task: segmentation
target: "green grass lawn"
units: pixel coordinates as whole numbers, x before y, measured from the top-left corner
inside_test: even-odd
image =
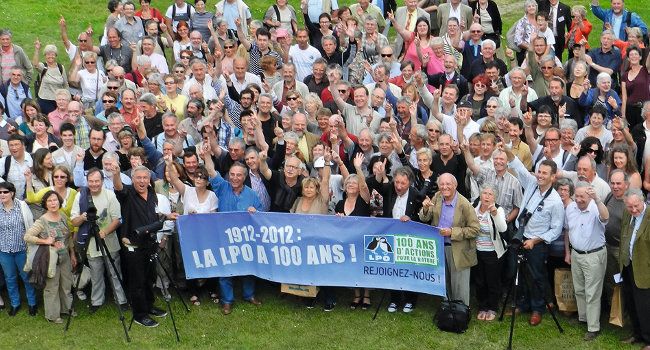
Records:
[[[387,314],[384,304],[377,319],[373,321],[371,311],[350,311],[347,307],[352,294],[351,290],[340,289],[339,305],[333,312],[325,313],[319,308],[307,310],[293,297],[280,298],[277,286],[261,282],[258,295],[265,303],[260,307],[236,303],[233,314],[223,317],[217,306],[206,300],[187,315],[177,299],[173,302],[182,341],[179,347],[175,342],[171,321],[168,316],[156,329],[147,329],[134,325],[131,345],[125,342],[116,309],[106,306],[93,315],[89,315],[84,303],[77,301],[79,316],[75,318],[68,333],[64,335],[62,326],[46,323],[41,310],[37,318],[28,317],[25,309],[12,319],[0,312],[0,349],[72,348],[79,349],[107,348],[116,349],[126,346],[133,349],[182,348],[216,348],[319,349],[326,348],[349,349],[502,349],[506,347],[509,322],[480,323],[473,320],[467,333],[458,335],[440,332],[432,323],[432,318],[440,298],[421,296],[416,310],[408,315],[401,313]],[[60,14],[66,17],[71,39],[91,23],[97,36],[101,31],[107,12],[103,1],[79,0],[2,0],[0,7],[1,26],[13,29],[15,43],[21,45],[31,57],[34,41],[37,36],[43,44],[55,43],[61,49],[61,63],[67,63],[59,35],[58,22]],[[631,349],[636,347],[622,347],[617,339],[629,333],[602,321],[603,334],[593,343],[585,343],[582,339],[586,327],[562,315],[559,319],[566,332],[559,334],[550,317],[546,315],[540,327],[528,327],[526,316],[519,316],[516,323],[515,336],[515,349]],[[523,15],[523,4],[519,0],[498,1],[506,24],[511,24]],[[625,5],[650,21],[650,10],[643,0],[628,0]],[[255,18],[261,18],[272,1],[249,1]],[[590,14],[595,29],[589,38],[592,45],[597,46],[601,23]],[[171,1],[154,1],[153,5],[164,11]],[[375,290],[372,303],[378,303],[381,293]],[[572,5],[580,2],[572,0],[566,2]],[[291,0],[292,4],[298,9],[297,1]],[[160,299],[157,305],[165,306]],[[339,4],[353,3],[346,0]],[[212,8],[214,0],[207,5]]]

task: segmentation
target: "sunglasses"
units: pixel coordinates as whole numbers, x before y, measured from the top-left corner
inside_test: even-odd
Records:
[[[297,97],[293,96],[295,97],[287,97],[288,102],[290,100],[296,100],[299,98]]]
[[[553,66],[542,66],[541,69],[546,70],[550,70],[554,68]]]
[[[228,45],[230,46],[224,46],[224,49],[231,49],[235,47],[232,45]]]
[[[480,33],[483,31],[479,30],[473,30],[469,32],[473,33]]]
[[[102,100],[103,103],[115,103],[115,100],[109,99],[111,100]]]
[[[94,64],[97,62],[95,61],[84,61],[85,64]]]
[[[488,85],[481,83],[477,83],[473,85],[475,85],[475,87],[482,87],[484,88]]]
[[[189,59],[192,57],[188,56],[181,56],[181,59]]]
[[[586,150],[586,153],[590,153],[594,154],[598,152],[600,150],[595,150],[590,148]]]
[[[381,57],[392,57],[392,54],[381,54]]]
[[[64,175],[56,175],[52,177],[55,179],[65,179],[69,177],[65,175]]]
[[[117,90],[120,88],[118,87],[107,86],[106,88],[109,90]]]
[[[10,193],[10,191],[0,191],[0,194],[6,194]]]
[[[79,42],[84,43],[88,41],[89,40],[83,39],[78,39]]]
[[[345,93],[349,90],[338,90],[340,94],[341,93]]]
[[[167,85],[175,84],[175,81],[165,81],[164,84]]]
[[[174,73],[181,74],[182,73],[183,74],[186,72],[183,70],[177,70],[173,72],[176,72]]]
[[[486,105],[486,108],[497,108],[497,106],[495,105]]]
[[[434,129],[428,129],[429,132],[433,132],[438,133],[440,132],[440,130]]]

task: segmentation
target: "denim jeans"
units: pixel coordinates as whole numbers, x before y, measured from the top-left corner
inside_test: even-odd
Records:
[[[0,265],[4,273],[6,284],[12,307],[17,307],[21,304],[17,276],[19,274],[24,283],[29,307],[30,306],[36,306],[36,299],[35,290],[28,281],[28,274],[22,270],[26,262],[26,251],[11,253],[0,252]]]
[[[545,265],[548,248],[546,243],[542,242],[537,244],[530,250],[522,249],[527,262],[521,265],[520,272],[520,287],[517,292],[520,296],[518,306],[524,312],[530,311],[543,313],[545,308],[545,295],[547,289],[546,265]]]
[[[232,304],[234,301],[233,277],[220,277],[219,281],[222,304]],[[241,277],[242,281],[243,297],[244,300],[250,300],[254,298],[255,286],[255,282],[254,277],[250,276]]]

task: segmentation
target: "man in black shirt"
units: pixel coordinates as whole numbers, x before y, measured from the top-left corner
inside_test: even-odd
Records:
[[[166,312],[153,306],[154,297],[152,288],[154,267],[149,258],[148,246],[148,240],[137,236],[134,230],[154,223],[159,220],[157,209],[157,196],[154,190],[150,185],[150,170],[143,166],[136,167],[132,172],[133,185],[123,185],[119,175],[119,166],[115,165],[114,170],[113,182],[116,196],[121,204],[122,215],[121,236],[121,241],[126,249],[125,256],[129,297],[132,307],[135,322],[146,327],[155,327],[159,324],[148,316],[166,317]],[[175,219],[175,215],[171,213],[169,219]]]
[[[140,97],[139,102],[139,110],[143,113],[144,117],[143,121],[145,126],[147,136],[150,139],[152,139],[157,135],[163,132],[162,121],[162,113],[157,111],[157,100],[155,96],[151,93],[145,93]]]
[[[89,136],[90,142],[90,146],[87,150],[86,148],[83,161],[84,170],[86,171],[93,168],[103,169],[102,159],[104,154],[107,152],[103,149],[103,145],[105,140],[105,134],[103,130],[94,128],[90,130]]]
[[[467,167],[465,160],[462,154],[455,154],[452,146],[453,140],[449,134],[443,134],[438,137],[439,154],[435,154],[432,158],[431,168],[433,171],[432,179],[437,179],[439,175],[446,173],[454,175],[458,182],[457,191],[467,198],[469,198],[469,192],[465,185],[465,179]]]

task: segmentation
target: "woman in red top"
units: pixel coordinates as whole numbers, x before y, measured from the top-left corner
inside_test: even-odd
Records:
[[[395,19],[394,15],[389,11],[388,17],[396,31],[401,35],[404,41],[405,55],[402,61],[410,61],[414,63],[415,67],[415,71],[420,71],[422,66],[423,58],[425,55],[430,57],[434,56],[430,41],[432,39],[430,25],[427,17],[421,17],[416,20],[415,28],[415,32],[412,32],[407,29],[402,27]]]
[[[162,13],[157,9],[151,6],[151,0],[140,0],[141,8],[135,12],[135,16],[142,18],[143,23],[151,19],[159,23],[164,23],[164,19]]]
[[[641,114],[642,107],[644,102],[650,100],[650,91],[649,87],[650,81],[650,75],[647,67],[649,66],[650,60],[646,60],[645,64],[641,63],[642,57],[642,50],[635,46],[627,48],[627,55],[628,67],[623,73],[621,77],[621,88],[622,96],[621,111],[623,116],[625,116],[631,128],[644,121]]]
[[[634,46],[644,49],[645,47],[643,40],[643,34],[640,28],[636,27],[626,28],[628,36],[628,40],[624,41],[619,39],[614,40],[613,45],[621,50],[621,55],[624,61],[627,55],[627,48]],[[627,67],[623,67],[624,71]]]
[[[574,44],[584,44],[587,50],[589,49],[588,36],[592,29],[592,24],[587,20],[586,16],[587,12],[585,7],[581,5],[572,6],[571,12],[572,20],[569,31],[566,34],[566,47],[573,47]],[[573,53],[571,49],[568,53],[568,58],[573,58]]]

